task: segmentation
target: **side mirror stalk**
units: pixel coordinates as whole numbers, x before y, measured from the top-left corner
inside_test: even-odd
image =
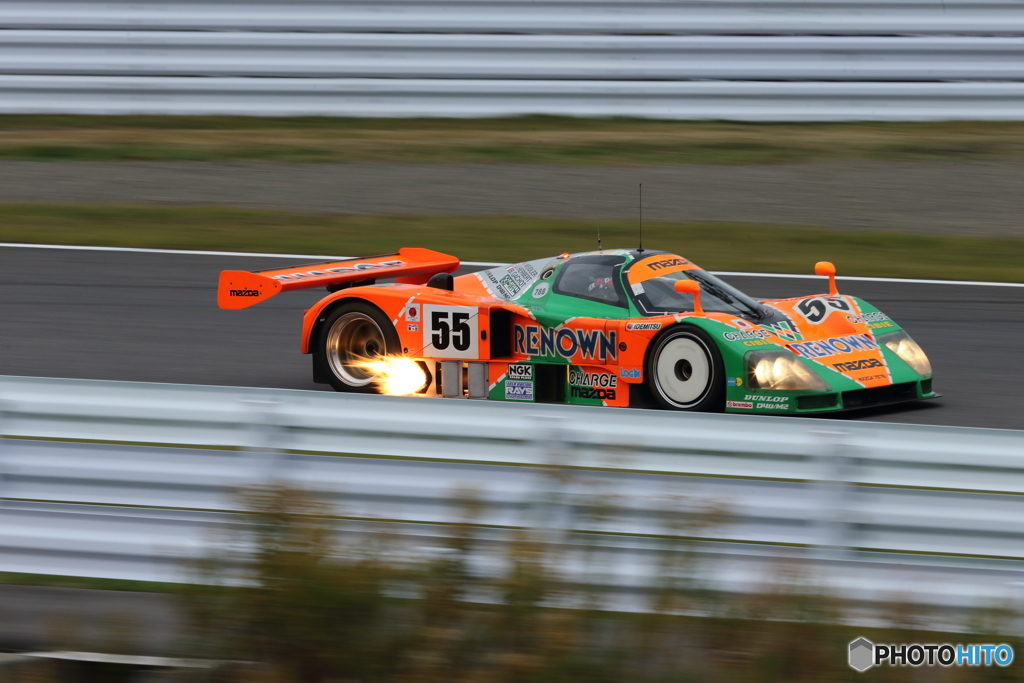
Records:
[[[829,296],[834,297],[838,296],[838,292],[835,281],[836,268],[831,262],[823,261],[815,264],[815,268],[814,271],[816,275],[828,276],[830,289]]]
[[[677,280],[674,285],[674,290],[679,293],[688,293],[693,295],[694,301],[694,314],[703,317],[705,313],[702,308],[700,301],[700,293],[701,289],[699,283],[693,280]]]

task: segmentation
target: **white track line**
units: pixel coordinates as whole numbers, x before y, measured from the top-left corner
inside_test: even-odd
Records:
[[[158,249],[152,248],[134,248],[64,245],[29,244],[17,243],[0,243],[0,247],[65,250],[78,251],[92,251],[189,255],[275,258],[282,259],[308,259],[320,261],[329,260],[344,260],[354,257],[342,256],[290,254],[247,252]],[[463,265],[496,267],[508,264],[484,262],[471,262],[461,261]]]
[[[933,280],[927,279],[887,278],[837,275],[836,280],[875,282],[902,283],[933,284],[1006,287],[1024,287],[1024,283],[1015,283],[972,281]],[[711,271],[716,275],[736,277],[757,277],[811,279],[824,279],[824,277],[810,274],[784,274],[716,271]]]
[[[58,245],[7,243],[0,243],[0,247],[88,251],[147,253],[183,255],[226,256],[279,258],[310,259],[322,260],[331,259],[343,259],[348,257],[325,256],[321,255],[279,254],[240,252],[214,251],[137,248],[104,247],[90,246]]]
[[[283,254],[242,252],[135,248],[9,243],[0,243],[0,247],[46,249],[81,251],[97,251],[215,256],[276,258],[281,259],[343,260],[353,257],[322,255]],[[926,284],[1004,287],[1023,288],[1024,283],[992,282],[870,277],[852,276],[836,276],[837,280],[875,282]],[[821,279],[822,276],[807,274],[790,274],[712,271],[716,275],[735,277],[758,277],[800,279]],[[490,262],[471,262],[463,261],[462,265],[490,267],[504,266],[509,264]]]

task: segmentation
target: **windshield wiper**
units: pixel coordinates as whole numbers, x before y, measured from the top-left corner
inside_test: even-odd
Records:
[[[758,307],[752,307],[744,301],[734,298],[728,291],[723,289],[713,282],[707,280],[701,279],[700,283],[703,289],[707,290],[724,302],[745,310],[751,315],[759,319],[763,319],[764,315],[763,309]]]

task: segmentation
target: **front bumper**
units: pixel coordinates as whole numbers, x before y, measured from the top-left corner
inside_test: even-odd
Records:
[[[885,386],[802,396],[797,397],[793,412],[797,414],[808,413],[848,411],[879,407],[912,401],[936,398],[941,396],[932,390],[932,378],[905,382]]]
[[[792,415],[826,413],[866,409],[918,400],[935,398],[940,396],[932,390],[932,378],[902,382],[880,387],[862,388],[839,391],[804,393],[775,391],[734,393],[730,398],[743,400],[727,400],[726,411],[731,413],[784,414]]]

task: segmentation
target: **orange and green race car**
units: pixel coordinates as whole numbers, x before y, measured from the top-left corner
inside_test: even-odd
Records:
[[[396,254],[311,264],[259,272],[223,271],[217,297],[220,308],[243,309],[284,291],[325,286],[330,293],[305,313],[300,350],[312,356],[314,380],[344,391],[544,403],[654,407],[680,410],[784,414],[804,414],[860,408],[934,397],[930,361],[921,349],[894,321],[863,300],[836,292],[833,265],[819,262],[815,273],[829,276],[830,294],[758,302],[679,255],[649,250],[608,250],[544,258],[453,277],[460,264],[456,258],[425,249],[402,249]]]

